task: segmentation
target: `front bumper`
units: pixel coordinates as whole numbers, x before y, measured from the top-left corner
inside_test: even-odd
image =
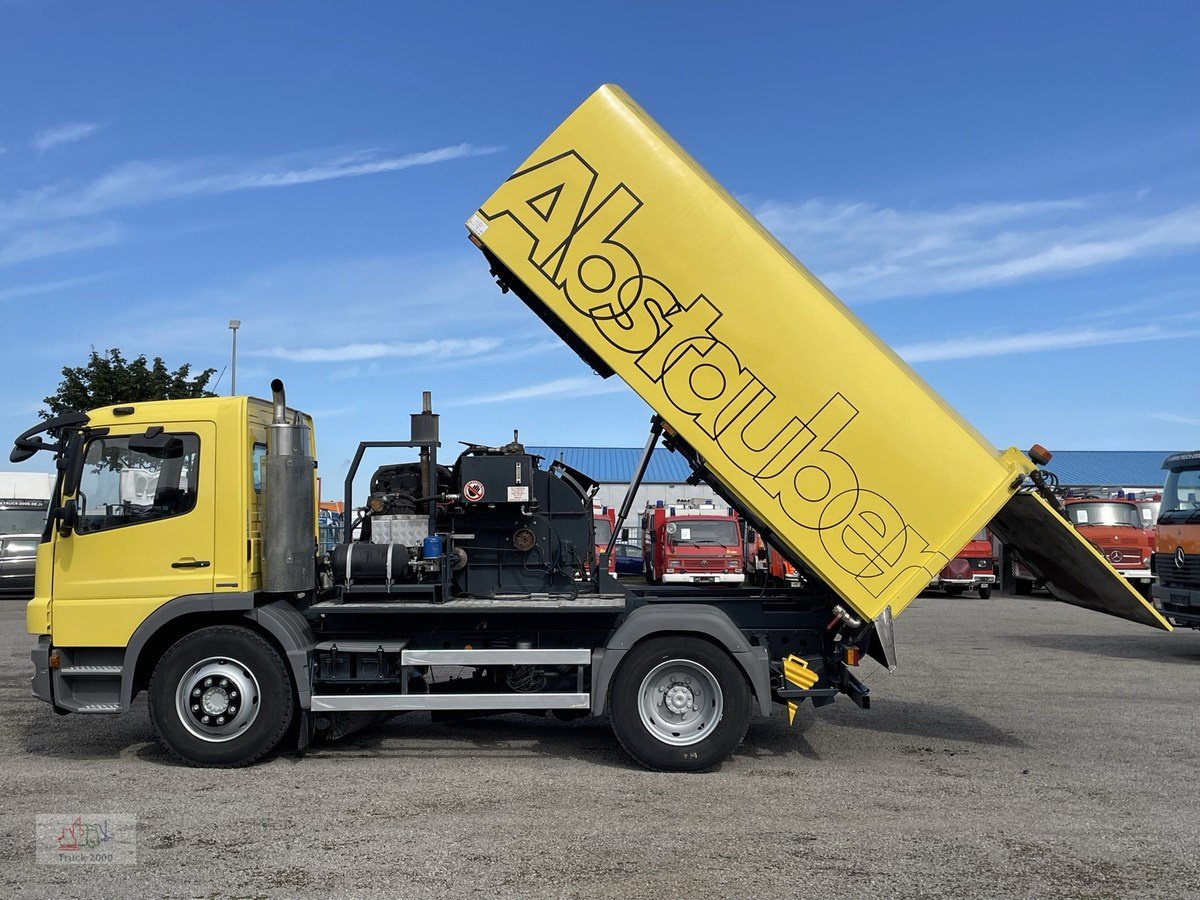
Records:
[[[49,703],[53,703],[49,662],[51,646],[51,639],[49,635],[38,635],[37,643],[30,652],[35,671],[31,681],[31,693],[35,698]]]
[[[709,583],[732,584],[743,584],[745,576],[741,573],[667,573],[662,576],[663,583],[672,584],[702,584]]]
[[[978,574],[968,578],[951,578],[953,579],[941,578],[930,583],[944,587],[951,586],[969,588],[993,584],[996,580],[995,575],[991,574],[986,575],[982,574]]]
[[[1136,569],[1117,569],[1118,573],[1128,580],[1142,584],[1149,584],[1154,580],[1154,576],[1152,572],[1149,568],[1140,568]]]
[[[1160,612],[1174,625],[1185,627],[1200,628],[1200,591],[1181,587],[1170,587],[1156,583],[1151,586],[1151,600],[1154,607]]]

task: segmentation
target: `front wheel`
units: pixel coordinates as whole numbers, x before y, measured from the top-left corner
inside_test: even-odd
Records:
[[[978,590],[979,598],[982,600],[986,600],[990,598],[992,591],[992,585],[985,584],[980,586]]]
[[[608,700],[611,726],[621,745],[637,762],[650,769],[669,771],[701,771],[718,765],[735,751],[748,729],[751,698],[746,678],[732,657],[723,649],[703,639],[688,637],[653,638],[635,646],[621,663],[614,678]]]
[[[276,748],[291,725],[296,705],[291,676],[281,656],[269,642],[251,630],[235,626],[211,626],[185,636],[169,648],[156,665],[148,688],[150,718],[161,740],[171,752],[188,764],[206,767],[234,767],[250,765]]]

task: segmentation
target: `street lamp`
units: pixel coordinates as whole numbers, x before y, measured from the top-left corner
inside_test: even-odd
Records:
[[[241,324],[240,320],[229,320],[228,327],[232,333],[232,354],[231,377],[231,385],[230,396],[236,395],[236,374],[237,352],[237,331]]]

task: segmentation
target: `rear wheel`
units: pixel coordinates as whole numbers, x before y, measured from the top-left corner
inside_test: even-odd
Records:
[[[149,685],[149,716],[160,738],[170,751],[190,765],[213,767],[236,767],[251,764],[275,749],[291,725],[296,705],[291,676],[275,647],[253,631],[238,626],[211,626],[183,637],[165,652],[155,668]]]
[[[699,771],[715,767],[735,751],[748,729],[751,697],[746,679],[737,664],[725,650],[699,638],[681,637],[652,638],[634,647],[622,662],[614,678],[608,700],[611,726],[623,748],[638,762],[647,768],[668,771]]]

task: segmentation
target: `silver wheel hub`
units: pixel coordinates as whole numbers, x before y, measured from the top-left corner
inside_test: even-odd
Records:
[[[691,660],[675,659],[658,664],[647,674],[639,690],[639,713],[643,724],[651,735],[661,742],[675,746],[687,746],[701,741],[715,729],[723,714],[723,695],[717,680],[707,668]]]
[[[251,670],[239,661],[228,657],[210,657],[193,664],[182,676],[176,689],[176,708],[180,721],[191,734],[205,741],[218,743],[228,741],[242,734],[256,719],[259,709],[259,685]]]

